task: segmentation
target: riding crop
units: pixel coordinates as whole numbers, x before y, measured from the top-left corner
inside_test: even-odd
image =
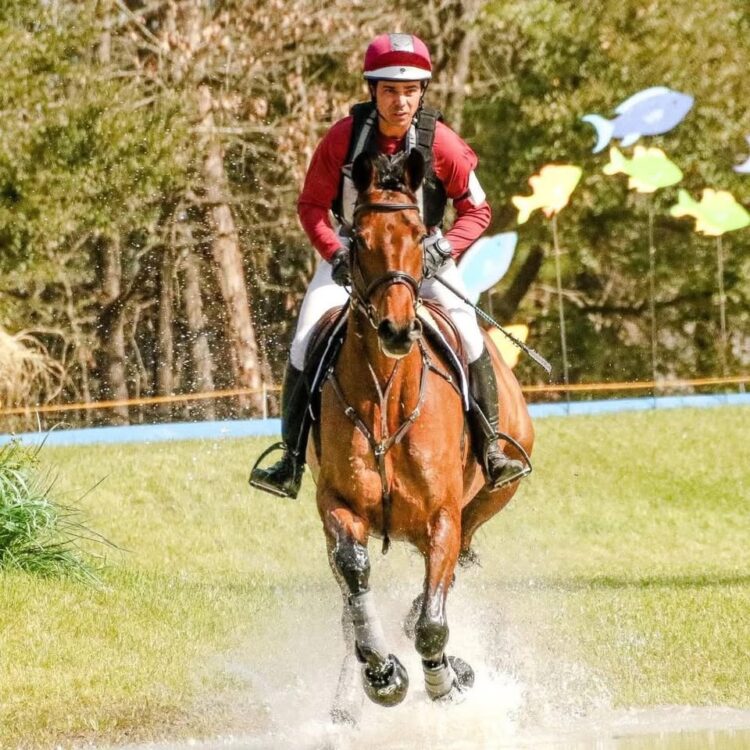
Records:
[[[541,355],[522,341],[506,330],[493,318],[470,300],[458,290],[449,283],[438,276],[433,277],[465,303],[471,306],[480,317],[498,329],[517,347],[526,353],[534,361],[542,367],[548,375],[551,375],[552,367],[550,363]]]

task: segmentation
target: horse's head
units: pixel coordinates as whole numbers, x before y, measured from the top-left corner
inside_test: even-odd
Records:
[[[391,157],[380,155],[374,158],[364,153],[356,158],[352,167],[352,178],[359,195],[354,213],[354,229],[351,258],[353,297],[377,331],[381,350],[389,357],[400,358],[408,354],[414,343],[421,335],[421,323],[415,314],[423,270],[422,238],[427,234],[420,217],[415,195],[424,177],[424,158],[415,148],[408,155],[403,152]]]

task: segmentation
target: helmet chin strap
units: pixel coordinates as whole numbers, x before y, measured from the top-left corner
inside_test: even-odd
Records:
[[[417,109],[415,116],[418,116],[423,107],[425,97],[427,89],[429,85],[429,80],[425,80],[427,81],[422,81],[422,91]]]

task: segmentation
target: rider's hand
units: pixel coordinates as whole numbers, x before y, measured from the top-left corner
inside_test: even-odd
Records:
[[[438,274],[443,265],[451,258],[453,248],[450,242],[446,237],[439,235],[429,235],[423,239],[424,267],[423,274],[426,279]]]
[[[335,283],[340,286],[347,286],[351,284],[349,257],[349,250],[343,247],[336,251],[330,261],[332,268],[332,278]]]

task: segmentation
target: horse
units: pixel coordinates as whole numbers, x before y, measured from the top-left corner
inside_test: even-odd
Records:
[[[331,713],[335,722],[356,724],[363,697],[356,684],[359,670],[365,695],[380,706],[394,706],[404,699],[410,682],[404,666],[388,647],[370,586],[369,537],[383,537],[385,553],[390,540],[406,541],[417,548],[426,562],[423,589],[412,606],[411,632],[422,662],[426,693],[435,702],[455,699],[473,684],[473,670],[464,660],[445,654],[449,633],[445,604],[459,559],[472,560],[472,538],[479,527],[506,506],[517,490],[519,481],[493,491],[488,488],[472,447],[461,393],[450,373],[446,357],[425,338],[418,313],[423,267],[422,240],[426,234],[415,198],[424,176],[424,160],[417,150],[391,157],[361,154],[351,167],[357,193],[350,255],[351,307],[338,357],[329,369],[319,392],[319,417],[313,425],[306,456],[316,484],[316,500],[326,539],[329,563],[343,596],[342,627],[347,648]],[[509,456],[528,459],[535,439],[531,420],[518,382],[485,333],[485,345],[491,350],[498,387],[503,445]]]

